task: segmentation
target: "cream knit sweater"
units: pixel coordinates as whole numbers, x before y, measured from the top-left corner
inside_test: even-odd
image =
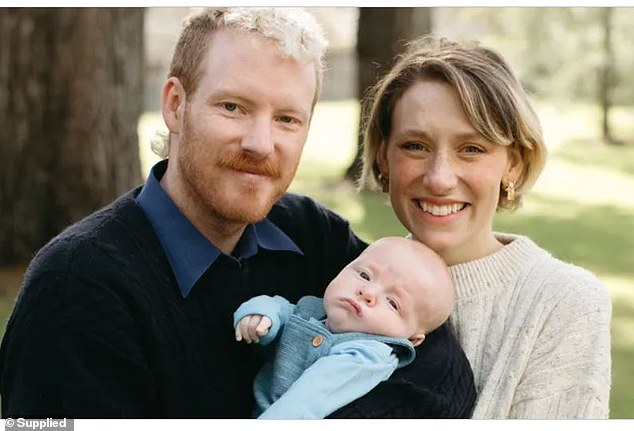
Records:
[[[556,259],[525,237],[506,234],[495,234],[505,246],[501,250],[485,258],[449,267],[457,288],[457,303],[450,322],[473,368],[478,397],[473,416],[478,419],[501,418],[608,418],[610,384],[610,331],[611,303],[608,293],[594,275],[583,269]]]

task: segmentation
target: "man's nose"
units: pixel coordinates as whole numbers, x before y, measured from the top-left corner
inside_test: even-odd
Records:
[[[254,158],[265,158],[273,152],[272,122],[266,118],[256,118],[251,124],[249,129],[243,138],[241,144],[242,150],[250,154]]]
[[[446,195],[457,186],[457,178],[454,164],[449,155],[442,153],[436,153],[427,163],[426,169],[424,174],[423,183],[430,192],[436,195]]]

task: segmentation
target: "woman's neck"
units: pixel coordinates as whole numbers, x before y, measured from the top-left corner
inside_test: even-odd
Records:
[[[450,266],[467,262],[486,257],[500,250],[505,245],[498,240],[492,232],[481,240],[473,240],[465,247],[456,247],[441,251],[438,252],[445,262],[446,264]]]

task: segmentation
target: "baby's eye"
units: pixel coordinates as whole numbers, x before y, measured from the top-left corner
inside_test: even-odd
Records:
[[[398,304],[394,299],[390,298],[388,298],[387,301],[389,306],[395,310],[398,311]]]
[[[360,271],[359,274],[359,276],[365,280],[370,281],[370,277],[369,274],[364,271]]]

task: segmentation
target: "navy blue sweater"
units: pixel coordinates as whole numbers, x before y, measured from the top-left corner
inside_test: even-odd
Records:
[[[160,243],[141,208],[136,204],[137,189],[64,231],[41,250],[30,264],[5,334],[0,353],[0,383],[3,417],[154,418],[248,418],[253,408],[252,382],[264,359],[253,346],[234,342],[231,313],[244,301],[259,294],[283,296],[294,302],[304,295],[322,296],[326,284],[367,245],[352,234],[346,221],[307,198],[288,194],[275,205],[268,217],[304,251],[304,256],[289,252],[260,250],[254,257],[240,261],[223,254],[203,275],[186,298],[182,297]],[[373,401],[382,407],[395,389],[410,405],[433,404],[429,417],[461,417],[472,409],[474,394],[470,367],[447,330],[435,362],[451,373],[430,372],[448,382],[457,375],[471,383],[456,404],[452,398],[455,386],[430,382],[429,369],[421,361],[421,370],[403,380],[396,372],[393,384],[376,387],[369,395],[334,414],[338,417],[374,417],[378,411]],[[419,413],[396,404],[385,417],[416,417]],[[457,354],[459,367],[445,357]]]

